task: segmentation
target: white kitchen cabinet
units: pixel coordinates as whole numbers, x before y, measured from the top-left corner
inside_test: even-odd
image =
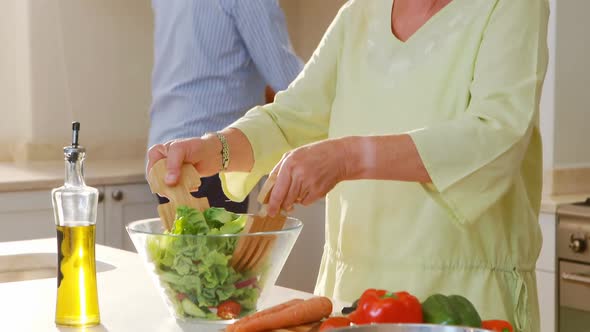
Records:
[[[102,244],[126,250],[133,250],[133,246],[125,229],[126,224],[135,220],[157,217],[157,201],[151,193],[147,182],[138,184],[131,184],[95,187],[101,192],[97,212],[96,242]],[[55,227],[50,190],[33,191],[10,192],[0,193],[0,224],[3,228],[0,232],[0,241],[13,241],[51,237],[55,237]]]
[[[540,213],[539,221],[543,237],[543,244],[536,268],[537,286],[539,301],[541,323],[540,321],[541,332],[555,332],[556,298],[556,249],[555,245],[556,231],[556,227],[557,223],[555,214],[547,213]]]
[[[0,193],[0,223],[1,227],[0,236],[0,241],[25,240],[39,238],[54,237],[56,234],[50,190],[44,190],[40,191],[28,191]]]
[[[136,220],[158,217],[157,207],[158,203],[157,199],[151,192],[148,184],[127,184],[129,185],[109,186],[105,187],[104,204],[105,245],[126,250],[135,251],[134,247],[126,231],[125,226],[129,223]]]
[[[35,191],[30,191],[8,192],[0,193],[0,224],[4,230],[0,232],[0,242],[5,241],[12,241],[34,239],[52,237],[56,235],[54,215],[51,199],[51,190],[39,190]],[[97,208],[97,220],[96,239],[97,243],[104,244],[104,203],[100,202]]]

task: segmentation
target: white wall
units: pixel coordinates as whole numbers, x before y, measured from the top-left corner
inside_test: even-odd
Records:
[[[542,92],[540,108],[540,124],[543,143],[543,168],[546,170],[552,169],[554,164],[554,135],[555,91],[555,69],[556,47],[555,41],[556,33],[556,2],[553,0],[550,3],[550,15],[548,31],[548,37],[549,59],[547,71]]]
[[[35,78],[33,82],[33,144],[41,144],[47,142],[61,144],[69,139],[69,122],[75,119],[82,123],[82,140],[88,146],[94,144],[95,154],[110,154],[107,149],[123,149],[129,155],[144,156],[148,125],[148,112],[150,101],[150,83],[152,60],[152,15],[149,1],[130,1],[108,0],[95,1],[63,0],[34,0],[32,14],[33,74]]]
[[[31,86],[32,96],[31,100],[33,116],[30,125],[32,129],[32,135],[28,138],[27,143],[33,143],[35,139],[42,139],[45,144],[59,143],[58,138],[62,137],[68,138],[68,123],[74,119],[71,114],[69,76],[71,64],[67,62],[64,56],[64,44],[68,42],[63,38],[67,30],[61,21],[61,1],[41,0],[32,0],[30,4],[30,29],[31,73],[32,77]],[[78,32],[82,27],[69,26],[68,28]],[[60,128],[64,135],[56,134]]]
[[[590,24],[586,13],[590,12],[590,1],[584,0],[562,0],[557,3],[556,59],[555,88],[554,164],[555,168],[569,167],[590,167],[590,149],[586,146],[590,140]]]
[[[338,10],[347,0],[330,0],[326,1],[310,0],[282,0],[281,5],[286,15],[289,29],[293,45],[297,53],[305,60],[309,59],[327,28],[333,19]]]
[[[20,99],[12,97],[6,98],[12,107],[0,107],[0,115],[5,119],[10,116],[29,132],[26,136],[17,137],[19,141],[14,159],[29,160],[62,158],[61,148],[70,141],[70,122],[76,120],[82,123],[81,141],[92,151],[92,158],[144,157],[149,120],[150,86],[152,59],[152,15],[149,1],[87,0],[9,0],[29,8],[24,14],[12,15],[5,12],[0,14],[24,20],[26,34],[18,34],[11,37],[23,44],[18,50],[30,54],[29,62],[21,61],[13,66],[10,61],[0,61],[1,66],[13,67],[20,71],[30,70],[30,82],[25,82],[23,90],[31,92],[24,99],[30,106],[30,115],[10,111]],[[5,92],[15,88],[14,83],[0,81]],[[0,154],[6,156],[7,133],[0,137],[5,152]],[[18,127],[10,125],[8,135],[18,131]],[[12,25],[9,19],[1,24]],[[9,124],[2,124],[2,129]]]
[[[4,0],[2,3],[3,7],[0,13],[0,65],[0,114],[1,118],[0,123],[0,160],[8,158],[13,144],[29,135],[31,131],[26,125],[30,120],[30,108],[29,71],[28,32],[28,18],[27,14],[28,8],[27,2],[20,0]]]

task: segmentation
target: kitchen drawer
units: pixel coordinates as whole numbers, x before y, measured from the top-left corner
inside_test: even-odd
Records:
[[[151,192],[147,183],[133,184],[111,186],[105,186],[105,193],[104,209],[105,241],[106,245],[120,249],[131,251],[136,251],[125,228],[130,222],[138,220],[158,217],[157,207],[158,203],[156,198]]]
[[[50,191],[21,191],[23,192],[0,193],[0,222],[3,230],[0,234],[0,241],[7,241],[24,240],[51,237],[55,237],[55,225],[51,200]]]

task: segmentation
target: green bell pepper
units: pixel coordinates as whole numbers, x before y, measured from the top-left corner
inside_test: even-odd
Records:
[[[479,314],[472,303],[464,297],[459,295],[453,295],[447,296],[440,294],[435,294],[427,298],[422,304],[423,318],[425,323],[475,327],[479,328],[483,324]]]

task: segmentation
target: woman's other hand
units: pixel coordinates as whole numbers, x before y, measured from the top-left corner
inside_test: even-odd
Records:
[[[339,181],[366,179],[403,181],[429,183],[431,179],[410,136],[406,134],[399,135],[371,136],[352,136],[327,140],[303,146],[284,155],[272,172],[276,174],[277,178],[269,199],[267,211],[272,216],[282,209],[286,211],[291,210],[294,203],[308,205],[326,195]]]
[[[339,182],[345,180],[349,172],[347,158],[348,147],[344,139],[330,139],[303,146],[286,153],[270,174],[276,175],[276,180],[268,202],[267,213],[273,217],[281,210],[290,211],[295,203],[308,205],[325,196]]]

